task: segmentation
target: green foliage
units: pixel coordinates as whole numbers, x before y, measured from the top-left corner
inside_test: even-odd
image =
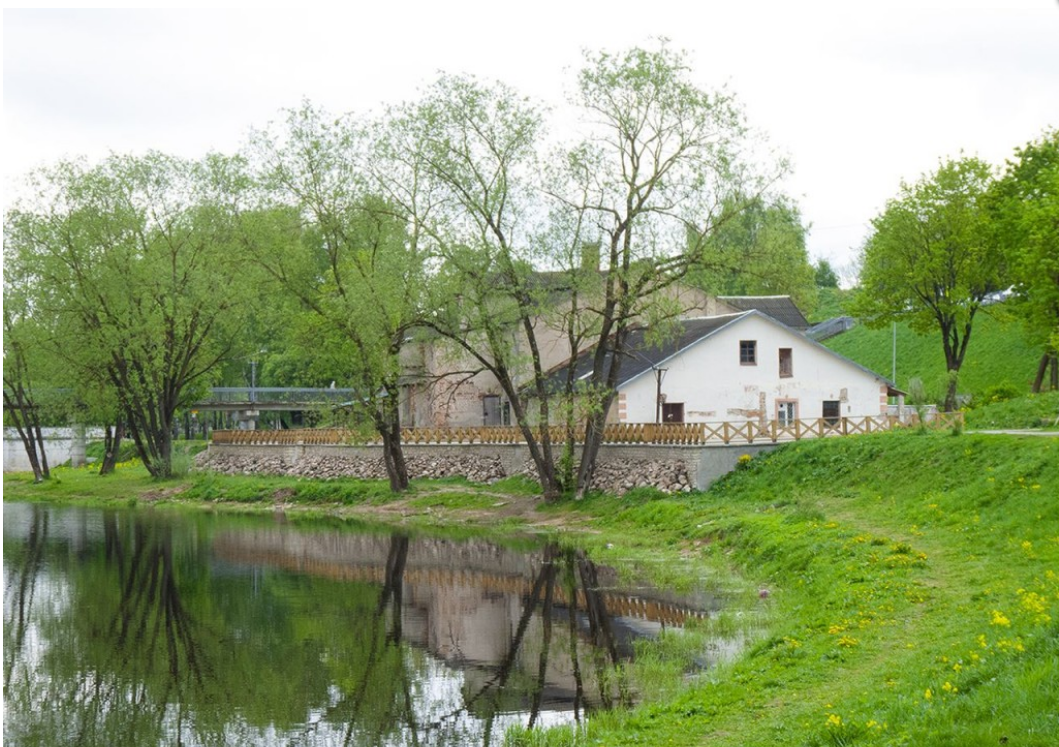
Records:
[[[120,444],[116,462],[127,462],[137,457],[137,453],[135,444],[128,440],[123,440]],[[86,457],[99,461],[103,459],[105,454],[105,443],[102,441],[91,441],[86,444]]]
[[[990,195],[993,221],[993,236],[1007,253],[1017,294],[1016,309],[1024,321],[1031,339],[1042,344],[1053,354],[1059,351],[1059,130],[1052,129],[1039,139],[1016,150],[1014,160],[1008,162],[1004,175],[994,185]]]
[[[980,397],[975,397],[971,402],[971,406],[974,408],[1006,401],[1017,397],[1022,393],[1019,388],[1009,383],[994,385],[986,388]]]
[[[790,199],[736,196],[726,199],[713,231],[703,240],[701,264],[688,274],[688,281],[714,295],[790,295],[798,307],[806,314],[812,313],[816,305],[819,270],[815,270],[809,261],[805,243],[806,230],[797,207]],[[835,288],[838,279],[832,272]]]
[[[821,259],[814,265],[816,286],[821,289],[826,288],[837,289],[839,284],[839,279],[837,274],[832,267],[829,261],[825,259]]]
[[[177,411],[201,393],[237,340],[241,321],[249,306],[246,290],[251,275],[236,261],[233,200],[238,187],[237,164],[218,155],[191,162],[152,152],[144,156],[111,156],[96,166],[67,161],[33,175],[29,196],[5,215],[5,272],[25,286],[33,301],[30,311],[48,324],[53,364],[80,382],[73,392],[83,392],[91,410],[116,412],[124,419],[148,470],[158,478],[171,475],[171,436]]]
[[[989,294],[1003,287],[1004,255],[990,238],[984,200],[992,178],[991,166],[975,158],[963,158],[942,163],[937,170],[911,185],[903,182],[898,196],[888,202],[885,211],[873,220],[873,233],[865,245],[862,258],[861,287],[851,310],[869,326],[882,327],[894,322],[906,322],[916,333],[940,332],[946,370],[960,373],[976,315]],[[954,376],[946,388],[945,408],[952,411],[956,406],[956,380]]]
[[[812,323],[818,323],[835,317],[848,315],[848,307],[853,295],[854,291],[837,288],[820,287],[818,291],[818,300],[817,305],[812,315],[808,317]]]

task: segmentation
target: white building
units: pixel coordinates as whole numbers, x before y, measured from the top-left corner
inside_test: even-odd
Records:
[[[675,339],[660,346],[647,344],[644,329],[630,334],[629,351],[622,366],[617,398],[607,420],[617,423],[779,421],[782,425],[795,420],[886,415],[888,398],[904,396],[889,380],[811,340],[757,309],[741,313],[682,320]],[[578,376],[587,378],[591,359],[587,354],[579,362]]]

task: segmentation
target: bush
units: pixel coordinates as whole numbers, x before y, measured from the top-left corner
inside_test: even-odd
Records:
[[[976,408],[996,403],[1003,402],[1017,398],[1021,393],[1019,389],[1010,383],[1005,383],[988,387],[978,396],[973,397],[971,404],[972,408]]]
[[[1010,429],[1042,427],[1054,424],[1059,413],[1059,392],[1049,392],[1036,395],[1031,394],[1007,400],[984,405],[966,413],[966,426],[973,429],[990,428],[1006,428]]]

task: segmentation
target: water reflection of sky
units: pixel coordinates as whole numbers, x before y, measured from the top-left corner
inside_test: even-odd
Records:
[[[81,744],[154,743],[433,745],[497,742],[509,726],[575,724],[596,709],[611,707],[628,694],[616,665],[632,656],[634,642],[718,606],[709,596],[686,600],[654,589],[622,590],[613,571],[595,565],[581,550],[545,544],[510,547],[478,540],[464,542],[372,534],[197,514],[171,515],[144,509],[114,512],[4,503],[4,658],[8,697],[5,739],[60,745],[75,734]],[[41,712],[42,701],[56,706]]]

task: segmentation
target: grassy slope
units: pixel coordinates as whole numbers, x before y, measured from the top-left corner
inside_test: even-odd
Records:
[[[721,554],[772,588],[772,620],[767,636],[744,657],[672,701],[625,715],[597,719],[590,727],[591,744],[825,745],[830,744],[943,745],[1059,745],[1059,464],[1059,439],[902,433],[796,444],[737,474],[711,492],[687,501],[657,501],[614,514],[604,502],[594,507],[600,528],[617,532],[628,526],[657,536],[639,541],[670,542],[677,535],[704,556]]]
[[[762,616],[735,621],[758,632],[745,655],[685,687],[673,689],[660,701],[628,713],[602,714],[591,719],[587,734],[562,730],[525,738],[532,744],[891,745],[1059,745],[1059,452],[1059,438],[895,433],[798,443],[758,459],[705,494],[670,499],[643,492],[623,498],[597,497],[551,509],[567,524],[591,523],[593,553],[601,561],[650,556],[672,566],[690,563],[707,574],[719,565],[736,568],[756,588],[769,589],[769,598],[752,603]],[[271,480],[234,479],[210,476],[195,480],[188,495],[249,500],[287,486],[287,499],[319,506],[332,490],[341,502],[385,502],[378,485]],[[5,476],[7,495],[67,496],[103,489],[115,497],[159,488],[134,471],[107,482],[67,472],[59,485],[35,487]],[[465,494],[452,499],[458,504],[482,506]],[[164,488],[177,493],[188,485],[176,482]],[[639,677],[652,665],[646,656]]]
[[[1029,392],[1041,352],[1027,342],[1021,325],[1016,322],[1003,322],[991,316],[981,315],[976,320],[960,377],[959,390],[960,394],[981,395],[988,387],[1006,384],[1014,385],[1019,392]],[[943,398],[946,376],[940,333],[918,335],[903,325],[898,325],[897,342],[897,385],[907,391],[910,378],[920,377],[932,398]],[[858,324],[854,329],[825,341],[827,347],[889,378],[892,370],[892,328],[872,330]]]

